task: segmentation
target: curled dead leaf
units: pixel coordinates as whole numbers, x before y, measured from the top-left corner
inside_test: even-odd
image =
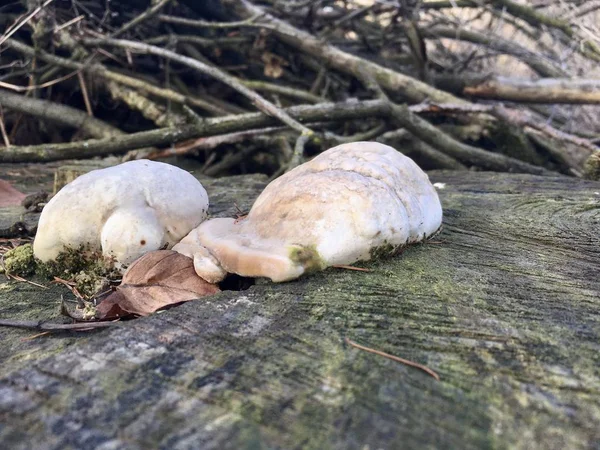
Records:
[[[286,61],[281,57],[273,53],[269,52],[264,52],[261,59],[265,63],[264,70],[264,75],[273,78],[280,78],[283,74],[283,67],[288,65]]]
[[[3,207],[16,205],[20,205],[22,201],[26,196],[25,194],[21,192],[16,189],[8,182],[0,179],[0,207]]]
[[[220,291],[218,285],[209,283],[198,276],[195,272],[192,259],[171,250],[160,250],[147,253],[133,263],[125,273],[121,283],[116,289],[96,306],[96,319],[107,320],[133,315],[140,316],[146,316],[164,307],[214,294]]]

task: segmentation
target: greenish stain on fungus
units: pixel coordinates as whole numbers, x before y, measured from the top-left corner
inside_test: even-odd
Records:
[[[370,249],[370,259],[376,259],[385,258],[398,253],[405,246],[401,245],[393,245],[386,242],[384,245]]]
[[[325,263],[314,246],[291,246],[289,250],[289,257],[292,262],[301,266],[304,267],[306,273],[311,273],[323,269],[326,265]]]

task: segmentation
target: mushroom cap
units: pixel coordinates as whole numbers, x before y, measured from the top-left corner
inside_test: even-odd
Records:
[[[210,283],[216,283],[223,280],[228,273],[234,273],[249,277],[260,277],[267,276],[275,281],[282,281],[299,277],[305,270],[304,265],[296,258],[290,258],[290,254],[295,251],[302,251],[301,247],[287,244],[283,241],[276,238],[257,239],[251,227],[245,226],[246,221],[240,221],[230,218],[216,218],[207,221],[191,232],[179,243],[172,249],[194,259],[194,267],[198,275]]]
[[[79,177],[64,187],[48,202],[41,214],[34,243],[34,255],[43,261],[53,260],[66,248],[77,249],[84,245],[91,250],[102,250],[104,255],[113,259],[119,264],[129,264],[144,253],[161,248],[165,245],[170,248],[206,218],[208,207],[208,196],[200,182],[188,172],[168,164],[146,160],[135,160],[111,167],[92,171]]]
[[[374,251],[380,248],[393,249],[406,244],[422,240],[436,232],[441,225],[442,209],[437,193],[426,175],[414,162],[391,147],[375,142],[357,142],[340,145],[328,150],[270,183],[257,199],[247,217],[238,221],[210,220],[202,224],[181,242],[189,242],[188,252],[194,246],[208,252],[223,270],[246,276],[266,276],[275,281],[282,281],[298,277],[305,271],[337,264],[347,264],[370,259]],[[196,270],[202,276],[201,269]]]

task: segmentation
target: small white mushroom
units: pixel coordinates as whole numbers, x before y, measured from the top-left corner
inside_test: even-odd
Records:
[[[442,210],[437,193],[426,175],[414,162],[391,147],[375,142],[355,142],[334,147],[270,183],[257,199],[247,217],[240,220],[225,218],[208,220],[195,229],[172,249],[194,258],[195,271],[208,282],[218,282],[229,272],[252,277],[267,277],[277,282],[296,278],[306,272],[334,265],[343,265],[369,259],[378,252],[391,253],[404,245],[422,240],[434,234],[441,226]]]
[[[62,252],[70,248],[76,250],[83,246],[92,251],[101,250],[104,256],[114,261],[117,269],[129,264],[146,252],[166,247],[170,248],[206,218],[208,207],[207,193],[199,181],[189,173],[172,165],[146,160],[135,160],[111,167],[90,172],[79,177],[64,187],[48,202],[41,214],[33,247],[35,256],[45,262],[53,260]]]

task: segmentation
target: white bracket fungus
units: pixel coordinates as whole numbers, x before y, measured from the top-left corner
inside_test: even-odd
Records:
[[[434,234],[441,226],[442,210],[437,193],[426,175],[414,162],[391,147],[375,142],[357,142],[340,145],[328,150],[270,183],[257,199],[247,217],[240,220],[225,218],[208,220],[195,229],[172,249],[193,258],[197,274],[211,283],[219,281],[229,272],[252,277],[267,277],[277,282],[296,278],[306,272],[334,265],[342,265],[370,259],[373,255],[393,252],[403,245],[420,241]]]
[[[206,218],[208,207],[208,197],[204,188],[196,178],[187,172],[172,165],[146,160],[135,160],[111,167],[90,172],[79,177],[64,187],[48,202],[41,214],[33,247],[35,256],[44,262],[53,260],[62,252],[68,249],[78,250],[81,246],[91,251],[101,250],[103,255],[116,263],[116,267],[121,268],[147,252],[165,247],[170,248]]]

